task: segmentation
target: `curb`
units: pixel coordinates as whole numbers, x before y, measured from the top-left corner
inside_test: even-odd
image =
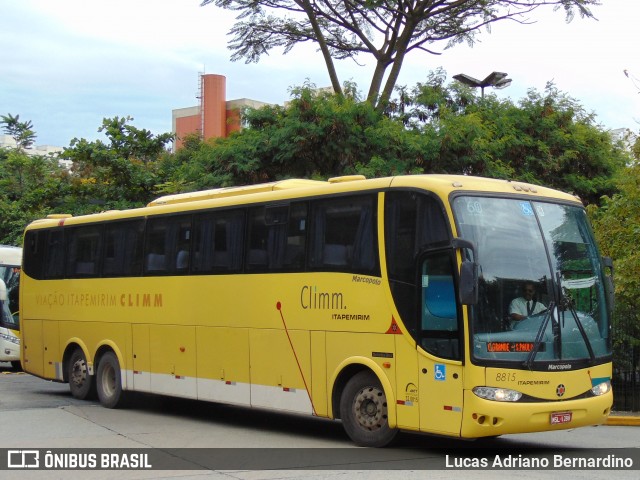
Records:
[[[608,426],[640,426],[640,416],[611,415],[604,424]]]

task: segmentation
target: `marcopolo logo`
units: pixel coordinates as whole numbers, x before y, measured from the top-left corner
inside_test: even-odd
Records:
[[[572,364],[552,364],[548,365],[548,370],[551,371],[558,371],[571,370],[572,368]]]

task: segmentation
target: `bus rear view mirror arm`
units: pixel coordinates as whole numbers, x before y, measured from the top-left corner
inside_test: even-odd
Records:
[[[451,245],[455,249],[462,249],[469,250],[473,253],[474,259],[476,254],[476,247],[473,241],[455,237],[457,238],[453,238]]]

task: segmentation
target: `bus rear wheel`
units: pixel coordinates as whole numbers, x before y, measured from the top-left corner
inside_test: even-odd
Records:
[[[98,365],[96,380],[96,384],[99,401],[105,408],[118,408],[124,406],[125,394],[122,388],[121,376],[121,372],[117,356],[112,352],[107,352],[101,358]]]
[[[359,446],[372,447],[382,447],[387,445],[396,437],[397,429],[390,428],[388,422],[388,409],[386,395],[377,377],[371,371],[362,371],[352,377],[347,383],[341,397],[340,404],[340,412],[344,429],[352,440]]]
[[[82,349],[76,347],[70,358],[68,365],[67,374],[70,390],[73,397],[82,400],[89,399],[93,397],[95,391],[94,387],[93,378],[89,373],[87,361]]]

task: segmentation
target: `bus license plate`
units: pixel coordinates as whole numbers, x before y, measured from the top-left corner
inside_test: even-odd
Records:
[[[552,413],[550,417],[550,424],[552,425],[563,424],[571,422],[572,418],[572,412],[555,412],[557,413]]]

